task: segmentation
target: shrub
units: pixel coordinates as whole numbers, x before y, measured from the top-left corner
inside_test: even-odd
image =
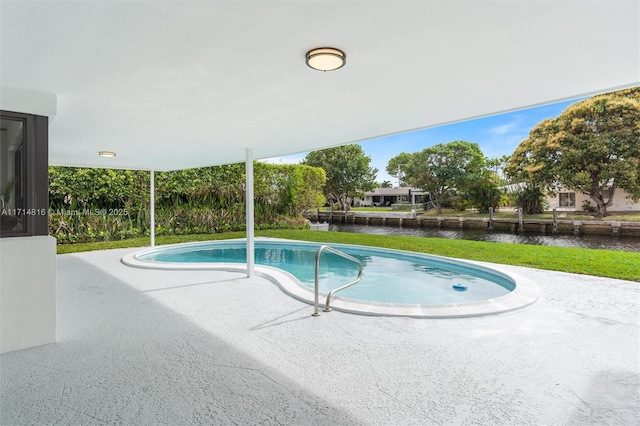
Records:
[[[450,197],[450,201],[451,207],[457,211],[465,211],[469,206],[469,201],[464,198],[463,196],[459,195],[455,195]]]
[[[477,208],[479,213],[488,213],[491,207],[496,211],[502,206],[504,201],[503,198],[504,192],[491,180],[484,180],[482,181],[474,182],[469,187],[467,194],[470,206]]]
[[[523,209],[523,214],[539,214],[544,212],[549,207],[543,192],[539,188],[533,187],[526,187],[520,189],[514,194],[517,206]]]
[[[121,170],[49,167],[50,202],[49,233],[62,243],[116,240],[150,235],[149,204],[149,173]],[[157,235],[176,234],[211,233],[245,229],[245,217],[244,166],[236,164],[232,165],[156,173],[156,202],[155,219]],[[326,178],[322,169],[300,165],[271,165],[255,162],[255,225],[275,228],[299,226],[304,223],[303,212],[323,204],[325,200],[321,190]]]

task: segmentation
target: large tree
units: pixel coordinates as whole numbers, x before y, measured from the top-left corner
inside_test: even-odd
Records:
[[[499,175],[491,170],[487,167],[474,176],[466,186],[465,195],[469,203],[469,206],[477,208],[479,213],[487,213],[492,209],[496,212],[503,204],[503,199],[504,193],[500,186],[500,179]]]
[[[370,167],[371,158],[365,154],[361,146],[356,144],[343,146],[310,152],[305,158],[303,163],[310,166],[323,168],[326,173],[325,193],[330,203],[337,202],[341,210],[348,210],[352,199],[357,196],[361,196],[364,192],[372,190],[376,187],[376,179],[377,169]]]
[[[507,154],[497,158],[485,158],[485,167],[477,174],[473,176],[469,184],[467,185],[466,196],[469,206],[477,208],[479,213],[488,213],[491,208],[495,211],[502,207],[506,196],[502,187],[506,185],[506,181],[503,177],[503,171],[509,159]]]
[[[622,189],[635,199],[640,198],[640,88],[634,88],[603,95],[599,95],[570,106],[555,119],[547,119],[540,123],[530,132],[529,137],[520,144],[512,155],[505,171],[512,177],[553,194],[563,188],[586,194],[595,202],[598,216],[606,216],[617,189]],[[603,190],[609,190],[608,197],[603,196]]]
[[[404,186],[408,183],[402,180],[406,173],[406,169],[407,169],[412,156],[413,155],[405,152],[402,152],[389,160],[386,167],[386,170],[388,174],[397,178],[399,186]]]
[[[485,157],[477,144],[463,141],[454,141],[448,143],[438,144],[411,155],[411,159],[406,169],[406,177],[408,182],[424,191],[428,192],[438,214],[442,213],[442,202],[456,190],[463,191],[474,181],[474,176],[480,175],[485,164]]]

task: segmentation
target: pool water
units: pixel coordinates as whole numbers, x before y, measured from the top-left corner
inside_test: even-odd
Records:
[[[337,297],[384,303],[435,305],[481,301],[509,294],[515,287],[514,281],[498,272],[453,260],[414,253],[357,246],[335,245],[333,247],[359,259],[363,266],[362,280],[357,284],[338,293]],[[315,256],[320,244],[308,243],[255,241],[255,264],[281,268],[293,275],[304,285],[313,290]],[[140,260],[158,262],[217,262],[246,263],[246,247],[243,241],[229,241],[187,245],[151,250],[141,255]],[[356,278],[358,269],[354,262],[325,251],[320,258],[319,291],[324,294]],[[467,286],[465,291],[455,291],[454,285]]]

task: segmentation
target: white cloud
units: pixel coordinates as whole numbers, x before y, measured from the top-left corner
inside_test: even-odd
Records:
[[[504,118],[497,122],[501,124],[487,127],[486,131],[494,137],[499,137],[502,139],[506,139],[513,138],[522,140],[527,137],[531,129],[544,118],[545,114],[543,114],[541,108],[534,108],[529,110],[516,112],[499,116]]]
[[[514,131],[515,130],[519,130],[517,121],[520,121],[518,120],[514,120],[514,121],[497,126],[488,129],[490,133],[497,135],[502,135],[510,133]]]

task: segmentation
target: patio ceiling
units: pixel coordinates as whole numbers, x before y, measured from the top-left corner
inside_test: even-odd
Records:
[[[51,93],[57,95],[57,114],[50,127],[50,164],[62,165],[167,170],[242,162],[249,147],[257,159],[317,149],[632,86],[640,85],[640,7],[638,1],[523,0],[519,1],[324,1],[92,2],[0,2],[1,78],[2,87]],[[306,67],[303,55],[310,49],[323,46],[338,47],[347,53],[346,67],[326,74]],[[10,108],[17,92],[6,89],[0,94],[3,109]],[[116,158],[101,158],[97,154],[101,150],[117,151]]]

